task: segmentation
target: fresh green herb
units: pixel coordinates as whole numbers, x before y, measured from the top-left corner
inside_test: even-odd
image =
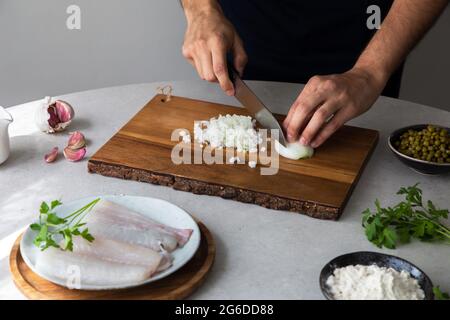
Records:
[[[437,287],[433,287],[433,292],[436,300],[450,300],[450,295],[447,293],[441,291],[439,286],[435,286]]]
[[[402,187],[396,194],[405,196],[405,200],[392,207],[382,208],[378,199],[374,202],[376,208],[374,212],[367,208],[363,213],[362,225],[365,229],[365,233],[369,241],[370,241],[380,248],[385,247],[391,249],[395,249],[398,242],[403,243],[408,243],[413,238],[428,242],[441,241],[450,244],[450,228],[446,226],[442,223],[441,219],[447,219],[449,215],[449,210],[438,209],[431,201],[427,201],[424,205],[422,198],[422,190],[418,188],[418,183],[410,187]]]
[[[39,222],[34,224],[30,225],[31,229],[37,232],[33,244],[43,251],[51,247],[60,248],[63,250],[73,251],[73,236],[80,236],[90,242],[94,241],[94,237],[89,232],[88,228],[80,229],[87,224],[82,222],[85,217],[100,200],[99,198],[63,218],[57,216],[54,210],[63,204],[58,200],[54,200],[49,204],[43,201],[40,207]],[[64,239],[64,244],[62,248],[55,239],[56,235],[61,235]]]

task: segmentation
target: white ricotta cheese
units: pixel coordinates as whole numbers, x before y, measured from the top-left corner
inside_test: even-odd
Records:
[[[423,300],[425,296],[423,290],[421,289],[417,280],[411,277],[410,273],[403,271],[399,272],[391,268],[379,267],[375,265],[366,266],[360,265],[352,265],[345,267],[336,269],[333,274],[327,279],[326,284],[336,300]]]

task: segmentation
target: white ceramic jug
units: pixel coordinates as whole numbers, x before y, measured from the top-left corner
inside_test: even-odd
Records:
[[[13,119],[9,112],[8,112],[2,107],[0,107],[0,164],[1,164],[7,160],[10,154],[10,141],[9,137],[8,128],[10,123],[13,122]]]

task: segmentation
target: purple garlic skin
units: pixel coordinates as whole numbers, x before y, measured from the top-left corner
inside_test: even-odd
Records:
[[[85,137],[81,132],[77,131],[72,133],[69,139],[68,145],[67,147],[73,150],[77,150],[85,147],[86,146],[86,142]]]
[[[74,110],[70,104],[66,102],[61,100],[57,100],[53,102],[50,97],[46,97],[43,101],[40,106],[36,112],[35,119],[36,124],[41,131],[48,133],[53,133],[60,132],[66,129],[69,125],[73,119],[75,114]]]
[[[60,148],[56,147],[52,149],[52,150],[49,154],[45,155],[44,160],[45,158],[45,162],[50,163],[52,163],[57,160],[59,149]]]
[[[65,157],[68,161],[75,162],[81,161],[85,156],[87,151],[85,147],[82,148],[77,150],[71,149],[70,147],[66,147],[63,152]]]

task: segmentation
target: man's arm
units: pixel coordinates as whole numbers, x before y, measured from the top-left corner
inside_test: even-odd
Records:
[[[196,69],[200,77],[211,82],[218,82],[223,90],[229,95],[234,95],[234,87],[228,75],[227,62],[227,52],[232,52],[234,61],[234,67],[242,74],[247,61],[247,57],[241,39],[232,25],[225,17],[220,6],[216,0],[182,0],[181,2],[184,9],[187,21],[187,29],[182,51],[184,56]]]
[[[342,74],[326,76],[316,76],[311,78],[293,105],[284,123],[289,140],[294,141],[300,137],[300,143],[318,147],[346,122],[368,110],[373,104],[381,93],[391,75],[430,28],[448,4],[448,0],[395,0],[386,18],[352,69]]]
[[[362,54],[355,66],[369,70],[383,80],[387,81],[390,76],[402,62],[413,48],[431,27],[445,8],[449,2],[448,0],[395,0],[389,13],[383,23],[381,28],[374,36],[372,40]]]

